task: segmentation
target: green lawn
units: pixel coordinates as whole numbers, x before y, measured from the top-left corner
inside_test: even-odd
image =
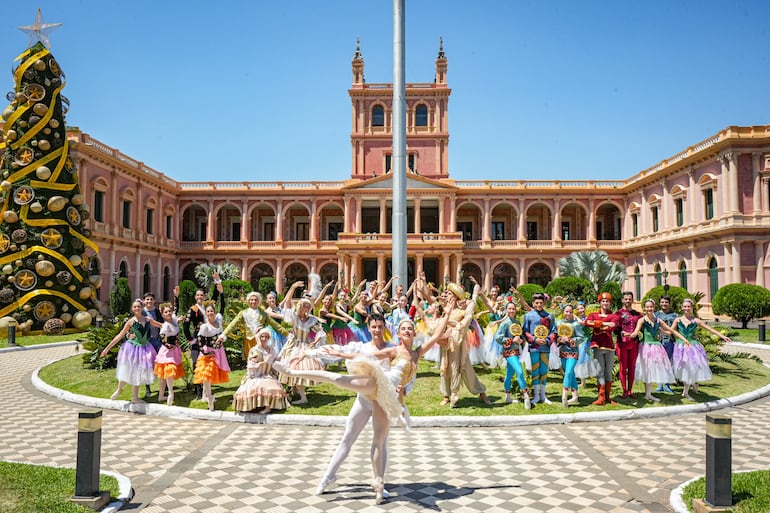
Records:
[[[75,493],[75,470],[5,462],[0,461],[0,511],[4,512],[25,513],[85,513],[94,511],[89,508],[72,503],[68,500]],[[119,493],[118,481],[113,477],[102,475],[100,479],[100,490],[109,491],[112,497],[117,497]]]
[[[75,340],[84,335],[81,333],[70,333],[72,334],[56,335],[57,336],[49,335],[38,335],[16,336],[16,344],[20,346],[29,346],[65,341],[71,341]],[[7,340],[6,338],[0,339],[0,348],[8,347]]]
[[[732,487],[733,513],[765,513],[770,511],[770,469],[752,472],[736,473],[732,475]],[[705,478],[701,478],[685,486],[682,493],[682,499],[689,511],[693,511],[692,500],[697,498],[705,500],[706,494]]]

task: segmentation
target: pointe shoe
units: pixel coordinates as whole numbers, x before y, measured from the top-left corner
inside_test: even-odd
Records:
[[[699,389],[699,385],[700,384],[696,383],[692,385],[692,390],[694,393],[698,393]]]
[[[321,480],[316,489],[316,495],[321,495],[336,486],[336,476],[330,476],[332,477],[325,478]]]
[[[527,392],[523,392],[524,402],[524,406],[526,410],[531,410],[532,406],[531,400]]]
[[[110,397],[111,400],[117,400],[118,396],[119,397],[121,390],[116,390]]]
[[[167,404],[168,406],[172,406],[174,402],[174,394],[169,394],[167,398]]]
[[[572,395],[572,397],[566,402],[571,405],[574,404],[578,404],[579,400],[579,398],[577,392],[573,392]]]
[[[504,403],[509,404],[513,403],[513,399],[511,394],[510,392],[506,392]]]
[[[384,500],[384,484],[382,478],[378,477],[373,481],[372,486],[375,492],[375,502],[377,505],[381,504]]]

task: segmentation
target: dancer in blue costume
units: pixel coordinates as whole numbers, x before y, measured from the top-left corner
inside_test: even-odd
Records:
[[[670,361],[660,340],[662,333],[672,334],[681,340],[687,341],[681,334],[671,329],[666,323],[655,316],[655,300],[649,299],[644,302],[645,314],[638,321],[635,329],[631,334],[624,331],[620,334],[633,340],[642,332],[643,338],[639,348],[639,356],[636,363],[635,381],[645,383],[645,398],[649,401],[657,402],[661,400],[651,394],[652,383],[670,383],[675,379]]]
[[[587,338],[582,323],[574,315],[574,307],[568,303],[563,309],[563,319],[557,321],[557,342],[559,347],[562,366],[564,373],[562,397],[562,406],[566,407],[570,404],[576,404],[578,401],[578,383],[575,374],[575,369],[578,359],[578,349],[580,345],[586,342]],[[568,399],[570,391],[572,396]]]
[[[532,404],[540,403],[551,404],[546,395],[547,376],[549,368],[549,362],[550,344],[555,341],[556,333],[556,324],[553,315],[545,310],[545,295],[537,292],[533,296],[532,305],[533,309],[525,314],[522,327],[526,338],[530,346],[530,354],[532,366],[531,374],[533,387],[533,395]],[[539,325],[544,327],[538,329]]]
[[[506,306],[506,316],[502,321],[495,335],[495,341],[502,349],[501,353],[506,362],[506,374],[504,380],[504,387],[506,395],[505,402],[510,403],[514,402],[511,393],[512,379],[516,374],[517,382],[522,392],[525,409],[531,409],[531,402],[527,389],[526,378],[521,363],[522,341],[521,333],[523,333],[521,327],[515,317],[517,309],[515,303],[509,302]],[[518,329],[510,329],[515,325]]]
[[[684,386],[682,397],[690,400],[694,400],[689,393],[690,387],[696,394],[698,391],[698,383],[710,380],[712,375],[707,354],[703,346],[696,337],[697,328],[700,327],[718,336],[727,343],[732,342],[730,338],[707,325],[704,321],[697,317],[694,312],[694,302],[687,297],[682,304],[683,315],[676,319],[672,327],[679,333],[685,337],[686,343],[678,339],[673,352],[673,367],[675,376]]]
[[[281,309],[277,304],[277,294],[274,290],[267,294],[266,299],[267,305],[264,310],[272,320],[276,322],[282,329],[277,329],[273,328],[268,324],[268,328],[271,332],[271,345],[280,353],[286,341],[286,334],[285,330],[282,326],[283,320],[283,316],[281,313]]]

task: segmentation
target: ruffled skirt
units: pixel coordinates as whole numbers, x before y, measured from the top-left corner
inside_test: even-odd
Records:
[[[349,327],[345,326],[344,328],[340,327],[332,327],[332,335],[334,343],[343,346],[347,344],[356,340],[355,334],[353,332]]]
[[[485,328],[483,345],[484,347],[484,362],[488,365],[494,368],[502,368],[506,366],[505,360],[502,356],[502,345],[495,341],[495,336],[499,327],[499,323],[489,325]]]
[[[157,354],[153,346],[148,343],[142,346],[136,345],[129,341],[124,341],[118,353],[117,362],[116,378],[120,381],[127,383],[134,386],[145,385],[153,383],[155,379],[154,369],[154,365]]]
[[[289,351],[284,354],[281,360],[288,368],[299,371],[309,371],[324,370],[324,365],[318,358],[309,356],[305,352],[310,347],[304,343],[297,343],[297,345]],[[296,376],[289,376],[285,374],[279,374],[280,382],[292,386],[309,386],[316,385],[317,382],[307,378]]]
[[[173,346],[169,348],[164,345],[163,344],[158,352],[155,362],[157,366],[158,363],[165,364],[169,363],[173,364],[182,365],[182,355],[181,348],[177,345]]]
[[[673,369],[677,380],[683,383],[691,384],[699,382],[708,381],[712,379],[712,373],[709,366],[708,356],[703,346],[698,341],[690,341],[690,345],[688,346],[681,342],[677,342],[674,348],[673,357]]]
[[[154,374],[161,379],[173,378],[174,379],[180,379],[185,376],[185,372],[184,368],[182,364],[170,363],[160,363],[156,362],[154,369]]]
[[[371,335],[367,328],[365,324],[359,325],[353,322],[349,322],[348,326],[353,333],[356,341],[365,342],[370,342],[372,339]]]
[[[291,403],[283,387],[278,380],[271,376],[260,376],[262,377],[251,378],[241,385],[235,393],[233,399],[233,409],[237,411],[247,412],[260,408],[270,407],[272,409],[287,409]]]
[[[640,383],[671,383],[675,382],[675,378],[670,361],[664,347],[660,344],[651,344],[645,343],[639,345],[639,353],[636,364],[635,375],[635,382]]]
[[[201,354],[198,358],[194,375],[194,384],[200,384],[206,381],[212,384],[216,384],[227,383],[229,380],[229,372],[220,368],[218,365],[214,354],[209,354],[205,355]]]
[[[600,370],[600,366],[598,360],[594,359],[592,350],[590,348],[590,339],[578,345],[578,361],[575,367],[575,376],[579,379],[584,379],[597,376]]]

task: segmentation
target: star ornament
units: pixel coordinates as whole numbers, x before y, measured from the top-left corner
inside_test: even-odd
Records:
[[[61,23],[44,23],[42,16],[41,9],[38,8],[34,24],[17,27],[22,31],[28,34],[30,38],[28,45],[28,47],[32,47],[39,40],[46,48],[50,48],[49,33],[62,25]]]

